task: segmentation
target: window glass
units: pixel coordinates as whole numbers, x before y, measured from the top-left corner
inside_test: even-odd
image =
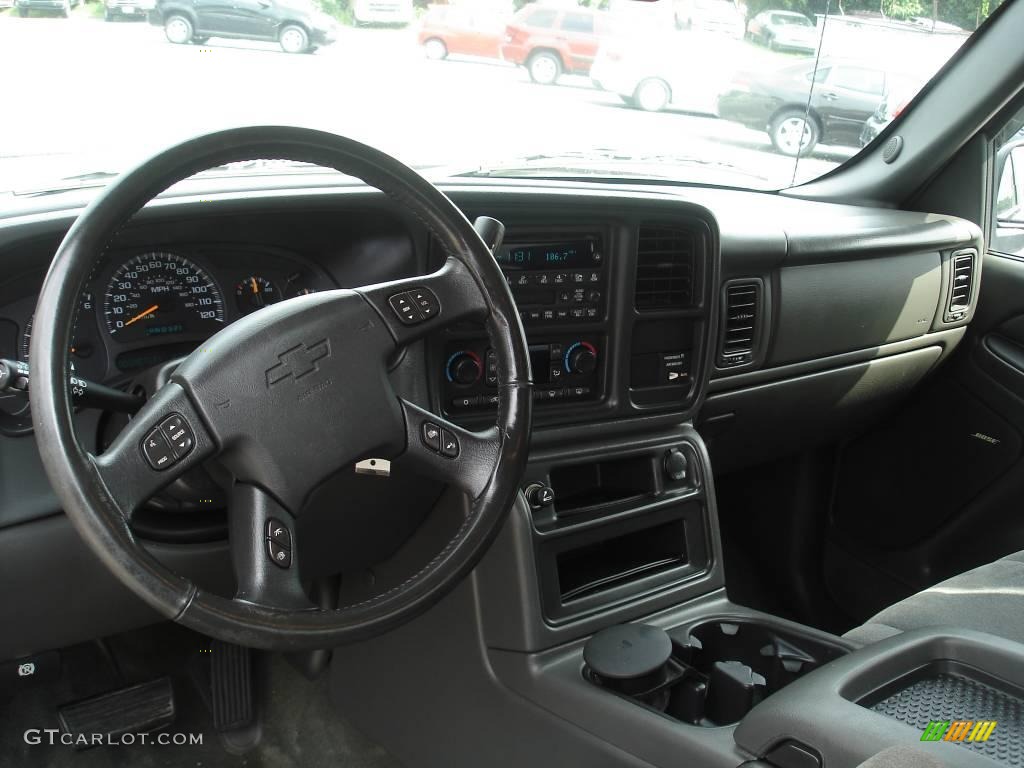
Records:
[[[834,68],[830,84],[834,87],[870,94],[876,94],[881,95],[884,91],[885,75],[880,71],[857,67],[841,66]]]
[[[1002,129],[993,142],[995,199],[993,230],[990,240],[990,247],[994,250],[1024,257],[1024,108]]]
[[[554,9],[538,9],[527,16],[527,24],[536,27],[549,27],[553,26],[557,13]]]
[[[592,15],[579,13],[566,13],[562,21],[561,26],[562,30],[588,34],[592,34],[594,30],[594,19]]]

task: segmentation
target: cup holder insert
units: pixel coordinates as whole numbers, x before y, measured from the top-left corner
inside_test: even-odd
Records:
[[[585,654],[584,677],[593,683],[635,700],[672,718],[695,726],[714,727],[737,723],[757,703],[805,674],[846,653],[847,649],[824,641],[751,621],[739,620],[713,620],[670,631],[671,653],[660,667],[647,673],[643,679],[627,679],[617,672],[601,673],[616,667],[616,660],[607,654],[588,653],[592,646],[615,647],[603,633],[621,632],[622,627],[613,627],[598,633],[589,641]],[[646,640],[656,642],[657,628],[644,627]],[[636,653],[636,647],[623,645],[621,653]]]

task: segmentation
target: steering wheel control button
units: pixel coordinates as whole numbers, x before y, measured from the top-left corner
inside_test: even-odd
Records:
[[[178,414],[173,414],[160,423],[160,427],[172,448],[176,461],[183,458],[194,448],[194,434],[184,418]]]
[[[176,460],[174,452],[169,442],[160,428],[156,427],[147,434],[141,445],[144,456],[151,467],[156,470],[163,470],[174,464]]]
[[[290,567],[292,559],[291,551],[272,540],[267,539],[267,548],[269,559],[276,565],[281,568],[286,569]]]
[[[276,544],[285,549],[291,550],[291,541],[290,532],[287,526],[278,519],[272,517],[267,520],[266,529],[266,537],[269,542]]]
[[[413,325],[418,323],[424,319],[409,292],[403,292],[389,297],[389,303],[392,309],[401,322],[407,325]]]
[[[441,429],[438,425],[431,422],[424,422],[422,429],[422,438],[425,445],[432,450],[436,452],[440,452]]]
[[[448,430],[442,430],[441,441],[441,454],[446,457],[451,458],[457,457],[460,449],[458,439],[453,433]]]
[[[426,288],[417,288],[409,292],[409,295],[424,320],[429,319],[439,314],[440,308],[439,302],[435,294],[430,290]]]

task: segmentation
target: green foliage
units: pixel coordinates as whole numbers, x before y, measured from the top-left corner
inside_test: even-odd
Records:
[[[881,12],[887,17],[899,20],[905,20],[924,15],[925,11],[919,0],[882,0],[881,5]]]
[[[349,0],[316,0],[321,10],[345,24],[351,25],[354,21],[350,5]]]

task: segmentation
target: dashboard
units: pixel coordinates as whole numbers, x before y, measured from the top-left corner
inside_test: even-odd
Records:
[[[761,193],[692,188],[467,179],[444,188],[469,219],[489,215],[506,224],[505,242],[495,255],[518,306],[530,348],[534,402],[528,482],[545,483],[552,455],[564,462],[617,442],[633,445],[692,424],[707,446],[716,474],[845,435],[910,393],[957,347],[973,314],[981,274],[981,234],[976,225],[948,216],[809,202]],[[152,387],[154,369],[199,349],[207,338],[245,314],[309,291],[356,287],[432,272],[447,258],[422,224],[365,186],[289,179],[263,188],[171,192],[139,212],[97,259],[96,270],[82,290],[70,359],[78,376],[125,390]],[[10,592],[43,605],[63,600],[37,572],[32,552],[69,563],[69,578],[90,582],[110,596],[79,615],[73,605],[57,620],[27,626],[6,654],[99,636],[152,618],[90,557],[62,514],[40,464],[24,395],[0,397],[0,556]],[[370,567],[398,550],[424,524],[445,488],[408,472],[397,459],[390,470],[404,482],[380,483],[364,473],[342,471],[311,496],[297,532],[309,543],[303,559],[310,577]],[[484,327],[469,322],[442,328],[395,357],[389,369],[394,389],[401,396],[473,429],[493,422],[497,376]],[[0,222],[0,357],[24,360],[38,293],[49,262],[83,203],[70,196],[45,210],[6,214]],[[227,526],[222,496],[211,489],[216,467],[207,479],[169,487],[132,521],[136,535],[173,568],[206,582],[232,579],[224,550]],[[93,408],[75,414],[78,437],[94,451],[124,422]],[[606,490],[617,482],[611,463],[555,482],[587,494],[596,472]],[[32,606],[17,601],[10,611],[32,611]]]

